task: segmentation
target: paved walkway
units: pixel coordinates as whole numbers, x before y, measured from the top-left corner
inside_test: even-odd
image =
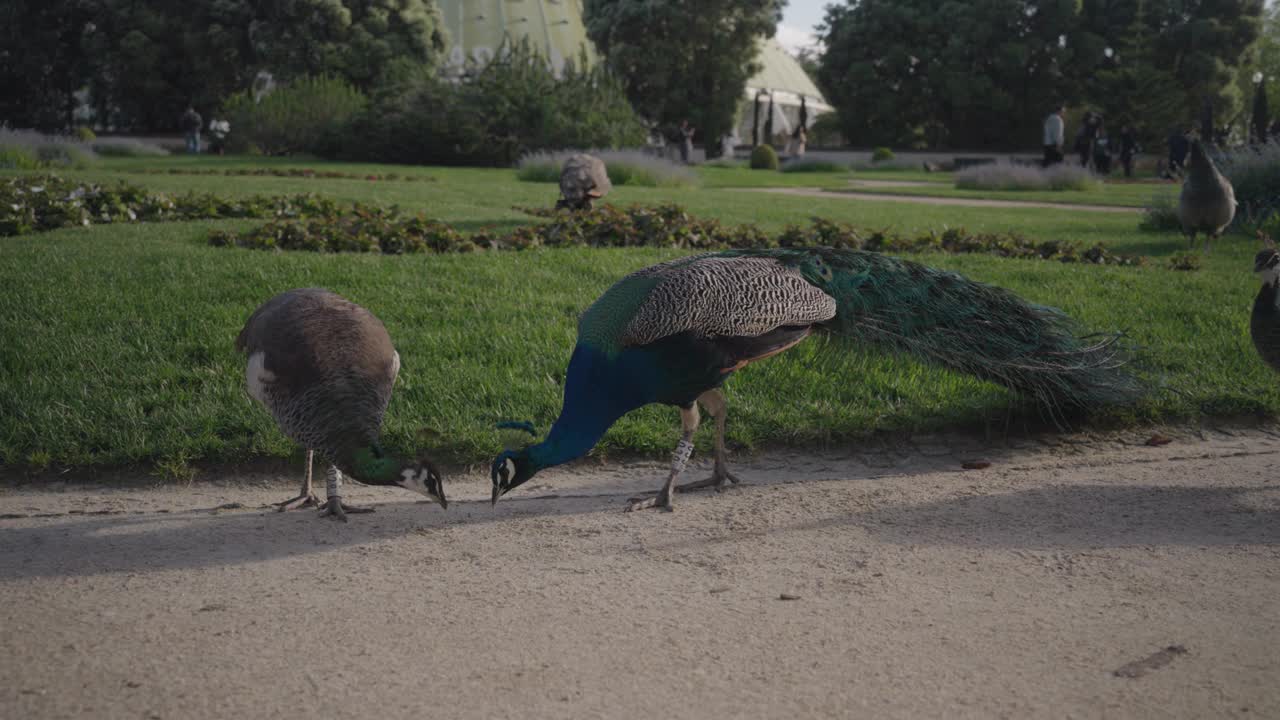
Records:
[[[975,207],[1024,208],[1042,208],[1117,213],[1140,213],[1143,208],[1131,207],[1060,203],[979,199],[873,193],[850,191],[830,191],[819,188],[794,187],[796,188],[732,188],[736,191],[769,193],[829,199],[839,199]]]

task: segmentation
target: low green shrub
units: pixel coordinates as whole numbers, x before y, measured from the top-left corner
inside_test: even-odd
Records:
[[[1280,215],[1280,141],[1274,140],[1261,145],[1247,145],[1226,153],[1218,159],[1220,170],[1231,181],[1238,205],[1234,225],[1246,229],[1258,227],[1270,218]]]
[[[98,155],[110,157],[157,157],[170,155],[169,151],[158,145],[142,141],[135,138],[102,138],[92,141],[91,146]]]
[[[473,68],[469,78],[457,83],[431,75],[419,78],[405,92],[382,95],[321,154],[351,160],[423,164],[512,166],[520,158],[535,151],[579,147],[616,148],[642,145],[647,132],[626,97],[623,87],[601,64],[586,70],[586,59],[566,64],[559,76],[527,41],[501,50],[485,67]]]
[[[785,173],[808,173],[831,172],[844,172],[850,169],[848,165],[820,155],[816,155],[788,161],[782,164],[781,171]]]
[[[762,144],[756,146],[752,151],[750,158],[750,168],[754,170],[777,170],[779,167],[779,160],[776,152],[773,147],[767,144]]]
[[[1072,165],[1059,164],[1046,168],[1037,166],[1000,162],[974,166],[955,173],[955,187],[962,189],[1009,191],[1062,191],[1073,190],[1077,191],[1096,190],[1102,187],[1101,181],[1086,168]]]
[[[33,148],[16,145],[6,145],[0,144],[0,169],[34,170],[40,168],[40,162]]]
[[[93,142],[97,137],[95,132],[90,128],[86,126],[77,126],[72,133],[73,137],[80,142],[87,143]]]
[[[1160,232],[1181,231],[1181,222],[1177,215],[1178,199],[1173,188],[1165,188],[1153,195],[1146,208],[1144,208],[1142,219],[1139,224],[1139,230],[1151,232]]]
[[[873,151],[871,161],[873,164],[877,164],[888,161],[894,160],[896,156],[890,148],[886,147],[876,147]]]
[[[329,170],[317,170],[306,168],[278,168],[270,167],[217,169],[213,168],[176,168],[143,168],[123,169],[122,172],[142,174],[249,176],[261,176],[318,179],[334,179],[380,181],[435,182],[436,178],[428,175],[391,173],[352,173]]]
[[[266,155],[279,155],[305,152],[320,153],[344,133],[347,125],[364,110],[367,104],[365,95],[342,79],[325,76],[309,77],[296,79],[256,100],[251,91],[238,92],[226,101],[222,113],[229,119],[232,130],[226,141],[228,149],[234,152],[245,152],[253,148]]]
[[[338,215],[339,209],[334,200],[310,194],[275,197],[224,198],[208,193],[193,193],[172,197],[164,194],[147,192],[144,188],[122,182],[110,187],[48,175],[24,175],[0,180],[0,237],[46,231],[58,228],[110,223],[229,218],[270,218]]]
[[[887,230],[865,230],[815,217],[808,227],[790,226],[774,237],[754,226],[727,226],[714,219],[694,217],[675,204],[621,208],[605,204],[586,212],[518,208],[548,222],[520,227],[501,237],[482,232],[468,237],[444,223],[421,216],[408,217],[391,210],[356,204],[353,208],[301,218],[275,220],[241,234],[214,230],[207,240],[213,246],[329,252],[380,252],[388,254],[431,252],[466,252],[479,249],[514,250],[542,247],[621,247],[648,246],[711,250],[734,248],[804,247],[822,246],[899,253],[933,252],[990,254],[1004,257],[1108,265],[1140,266],[1146,263],[1145,257],[1113,254],[1101,245],[1086,248],[1070,241],[1037,241],[1015,233],[970,233],[961,227],[908,236]]]

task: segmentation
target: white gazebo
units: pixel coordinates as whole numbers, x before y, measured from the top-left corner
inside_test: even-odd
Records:
[[[739,144],[751,142],[755,115],[754,103],[759,102],[759,120],[760,142],[768,141],[763,137],[771,98],[773,102],[773,128],[775,139],[790,135],[799,124],[802,97],[809,127],[819,115],[835,110],[827,102],[820,91],[796,59],[786,52],[776,39],[769,39],[761,43],[759,61],[763,68],[747,82],[737,124],[737,140]]]

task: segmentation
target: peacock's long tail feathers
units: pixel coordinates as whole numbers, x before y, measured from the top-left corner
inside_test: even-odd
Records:
[[[872,252],[819,248],[748,251],[742,254],[773,255],[786,264],[799,266],[807,279],[831,295],[837,302],[837,316],[826,324],[830,330],[854,341],[892,349],[1009,387],[1039,402],[1056,420],[1066,411],[1132,403],[1143,393],[1139,383],[1129,370],[1130,353],[1120,333],[1081,335],[1073,320],[1057,309],[1031,303],[1007,290],[967,279],[957,274]]]

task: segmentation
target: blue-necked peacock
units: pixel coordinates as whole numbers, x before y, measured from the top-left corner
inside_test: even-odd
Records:
[[[735,250],[686,257],[648,267],[623,278],[592,304],[579,319],[578,340],[568,367],[562,412],[544,441],[500,454],[492,465],[493,501],[542,470],[585,455],[621,415],[653,402],[679,406],[683,430],[666,483],[656,497],[633,502],[631,509],[655,506],[670,508],[675,481],[690,456],[701,405],[716,418],[715,467],[708,479],[679,487],[679,491],[738,481],[727,469],[724,442],[726,403],[719,389],[730,374],[750,363],[784,351],[821,329],[856,342],[897,351],[996,382],[1032,397],[1051,412],[1129,402],[1139,395],[1138,382],[1125,370],[1126,355],[1117,336],[1078,338],[1070,319],[1055,309],[1028,303],[1009,291],[911,262],[872,252],[818,248]]]
[[[331,462],[327,476],[327,500],[322,514],[345,520],[347,512],[368,512],[342,503],[339,490],[343,472],[366,484],[401,486],[430,497],[446,508],[441,474],[426,456],[415,462],[405,462],[384,451],[379,443],[381,425],[401,363],[384,326],[370,311],[329,291],[313,288],[287,291],[268,300],[251,315],[236,341],[236,349],[248,353],[246,376],[249,393],[269,410],[284,433],[307,449],[306,475],[299,496],[278,505],[281,510],[320,504],[311,489],[311,472],[315,450]]]

